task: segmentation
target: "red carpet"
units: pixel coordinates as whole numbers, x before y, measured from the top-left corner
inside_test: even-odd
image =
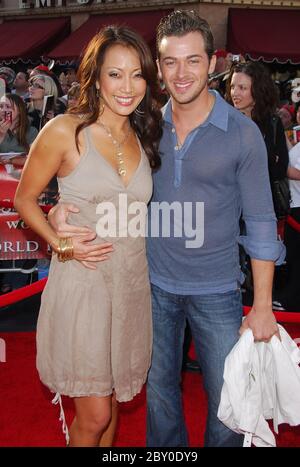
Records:
[[[51,405],[52,394],[40,382],[35,367],[35,333],[7,333],[0,336],[6,341],[6,362],[0,362],[0,373],[1,377],[0,394],[1,411],[0,416],[0,446],[64,446],[64,439],[61,429],[61,424],[58,419],[60,407]],[[184,405],[186,419],[190,437],[190,446],[195,447],[202,446],[206,411],[206,402],[200,375],[196,373],[184,373],[183,383]],[[145,446],[145,390],[129,403],[120,404],[120,420],[115,445],[122,447],[128,446],[133,447]],[[300,427],[290,427],[286,425],[281,425],[277,442],[278,446],[300,447]],[[68,424],[69,425],[73,416],[72,403],[68,398],[64,398],[64,407]],[[286,328],[292,337],[300,337],[300,326],[287,325]]]

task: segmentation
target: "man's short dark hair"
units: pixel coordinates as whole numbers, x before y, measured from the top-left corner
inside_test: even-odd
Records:
[[[66,73],[66,72],[71,71],[75,71],[73,72],[77,73],[78,67],[78,65],[76,64],[71,64],[64,66],[62,71]]]
[[[29,81],[29,77],[30,77],[28,72],[25,70],[21,70],[17,72],[18,73],[16,74],[21,73],[24,75],[26,81]]]
[[[203,37],[205,46],[205,50],[210,60],[214,52],[214,39],[209,25],[206,20],[199,16],[197,12],[193,10],[175,10],[165,17],[162,18],[157,28],[157,36],[156,40],[157,52],[157,57],[161,56],[159,50],[161,42],[164,37],[173,36],[181,37],[191,32],[199,32]]]

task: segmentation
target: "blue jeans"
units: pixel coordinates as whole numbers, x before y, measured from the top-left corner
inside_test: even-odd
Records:
[[[223,381],[224,362],[227,355],[238,340],[242,317],[242,306],[240,289],[229,292],[205,295],[180,295],[169,293],[152,284],[153,330],[153,349],[152,362],[148,377],[147,388],[147,447],[183,447],[188,446],[188,437],[183,414],[181,388],[180,390],[183,341],[186,319],[190,325],[198,360],[202,370],[204,385],[208,398],[208,414],[205,437],[205,446],[218,447],[242,446],[243,437],[233,432],[218,420],[217,415]]]

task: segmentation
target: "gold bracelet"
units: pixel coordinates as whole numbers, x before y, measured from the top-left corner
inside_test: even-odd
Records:
[[[71,237],[62,237],[64,238],[59,238],[59,241],[57,255],[58,261],[63,262],[73,259],[74,253],[73,243]]]
[[[64,238],[60,238],[59,240],[58,253],[58,259],[60,262],[64,262],[73,258],[73,247],[72,238],[70,237],[66,237]]]

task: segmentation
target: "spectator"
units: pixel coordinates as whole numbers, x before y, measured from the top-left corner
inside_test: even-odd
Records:
[[[299,78],[295,78],[291,83],[291,99],[294,104],[296,104],[300,102],[300,76]],[[297,109],[296,106],[295,107],[295,111],[297,111]]]
[[[40,64],[32,69],[30,73],[30,78],[32,78],[34,76],[42,74],[46,74],[46,75],[50,76],[51,72],[47,66],[45,65]]]
[[[293,127],[295,123],[295,109],[293,105],[289,104],[284,104],[284,105],[280,107],[278,111],[278,115],[280,118],[285,132],[286,142],[288,149],[291,149],[293,145]]]
[[[63,96],[64,95],[64,91],[63,90],[59,79],[54,72],[51,71],[46,65],[40,64],[32,70],[30,74],[30,78],[37,75],[45,75],[50,77],[55,83],[57,88],[58,98]]]
[[[57,104],[58,94],[57,88],[55,83],[50,76],[43,74],[45,75],[34,75],[30,80],[29,90],[30,100],[28,107],[28,113],[32,121],[32,125],[36,127],[39,131],[45,123],[61,112]],[[44,97],[54,95],[54,102],[53,109],[48,112],[47,115],[43,115]]]
[[[69,89],[74,82],[78,82],[77,74],[77,66],[74,64],[69,64],[71,65],[67,65],[64,69],[64,73],[66,78],[66,83],[69,87]]]
[[[16,76],[14,71],[12,68],[8,67],[1,67],[0,70],[0,78],[4,79],[6,84],[6,92],[10,92],[13,86],[14,81]]]
[[[273,187],[273,182],[285,178],[287,174],[288,160],[288,151],[283,127],[281,121],[276,115],[278,95],[275,85],[267,69],[259,62],[248,62],[235,64],[232,68],[227,82],[226,97],[227,101],[234,105],[234,107],[253,120],[258,126],[264,138],[267,149],[268,157],[269,175],[272,189]],[[276,200],[273,192],[274,207],[276,213]]]
[[[70,87],[67,83],[66,77],[64,73],[62,73],[64,72],[60,73],[59,78],[60,85],[63,93],[63,94],[64,99]]]
[[[283,126],[285,130],[286,130],[290,129],[293,125],[295,120],[295,110],[293,105],[287,104],[285,104],[279,108],[278,113],[279,116],[281,120]]]
[[[34,140],[38,133],[37,129],[30,125],[26,111],[26,107],[21,97],[16,94],[6,94],[6,96],[1,99],[0,104],[0,152],[20,152],[27,153],[31,144]]]
[[[15,94],[8,94],[0,100],[0,152],[17,152],[28,153],[31,144],[37,135],[38,131],[34,127],[30,126],[29,120],[26,111],[26,107],[21,97]],[[15,272],[7,272],[1,274],[1,280],[0,295],[26,285],[29,276],[25,273]],[[1,261],[1,266],[7,268],[23,268],[25,272],[34,266],[35,261],[29,260],[17,260],[15,261]],[[24,163],[24,158],[18,158],[18,163]]]
[[[12,91],[13,94],[17,94],[18,95],[25,101],[29,99],[29,75],[26,71],[21,71],[17,73],[17,74],[13,84],[14,89]]]
[[[67,94],[68,104],[68,109],[77,105],[79,99],[80,93],[80,84],[75,82],[74,82],[70,88]]]

